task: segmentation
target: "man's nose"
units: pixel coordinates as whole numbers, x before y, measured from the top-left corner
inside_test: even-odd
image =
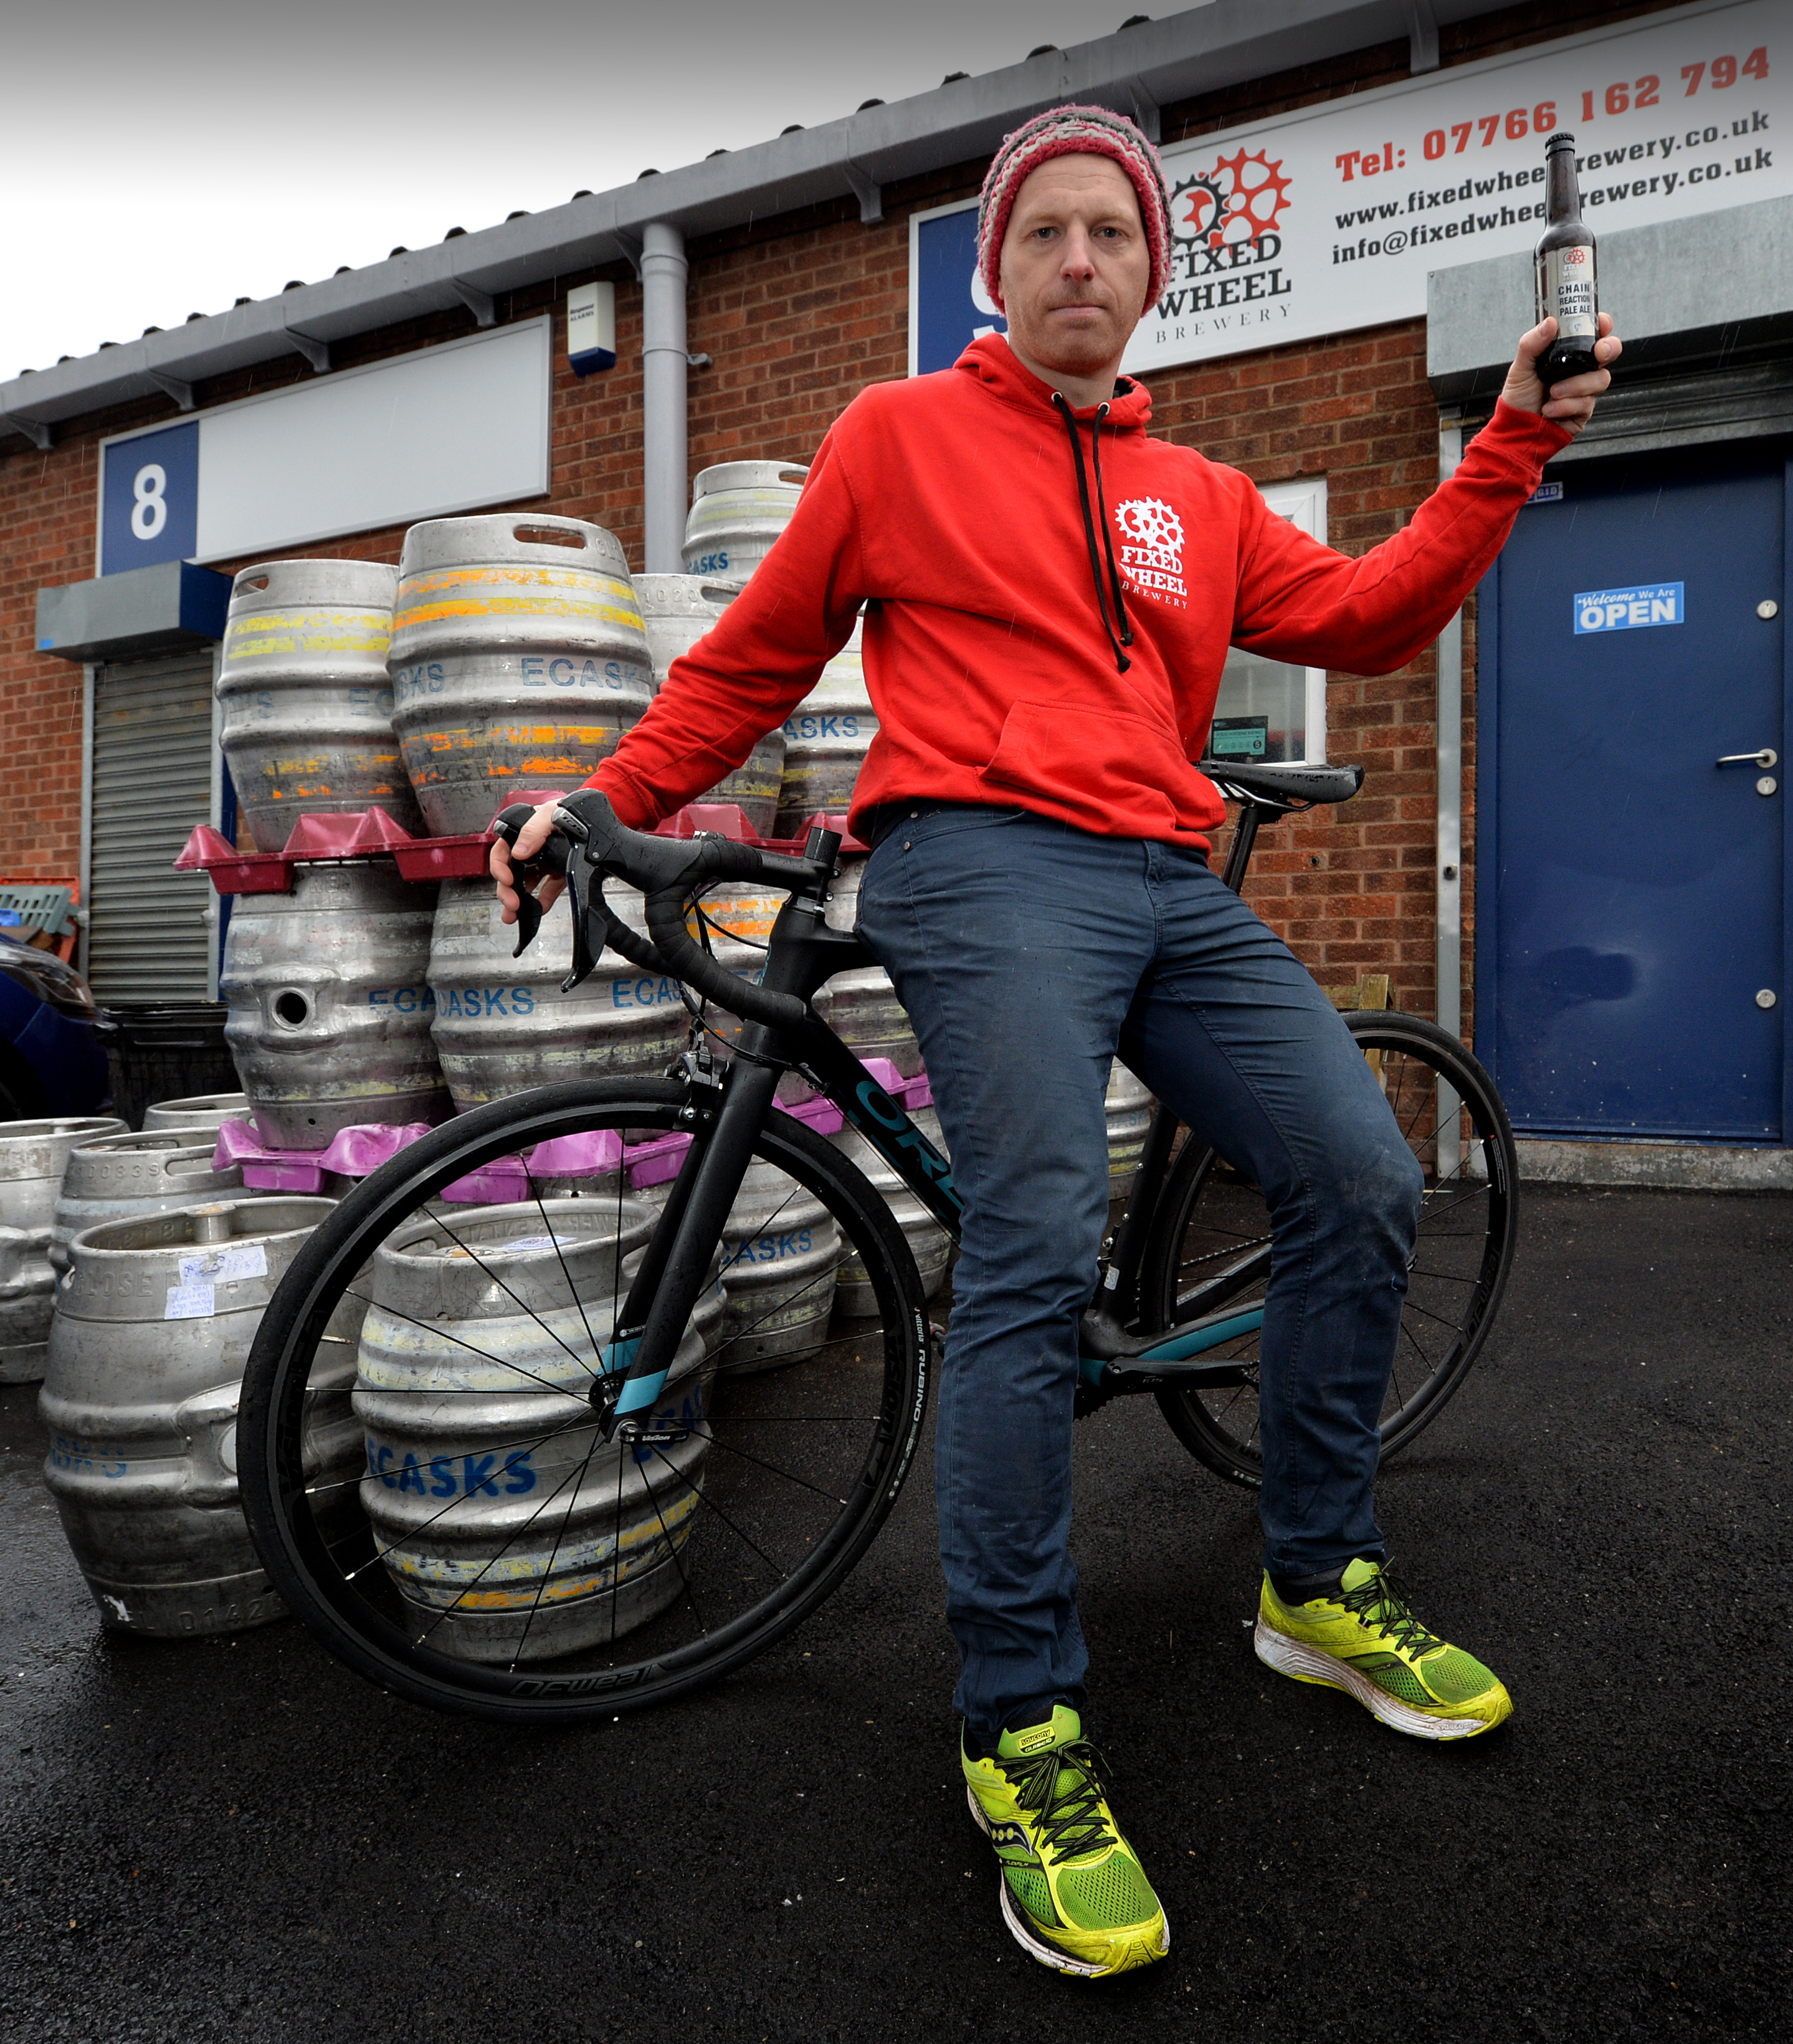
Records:
[[[1073,228],[1067,235],[1062,259],[1062,274],[1068,279],[1085,280],[1096,275],[1092,247],[1085,232],[1080,228]]]

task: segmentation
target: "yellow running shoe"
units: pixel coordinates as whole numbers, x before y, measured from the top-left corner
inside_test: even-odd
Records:
[[[1476,1658],[1429,1631],[1412,1614],[1403,1591],[1380,1563],[1357,1558],[1346,1568],[1338,1590],[1298,1604],[1284,1604],[1265,1575],[1254,1635],[1255,1653],[1263,1663],[1299,1681],[1340,1689],[1362,1704],[1384,1723],[1411,1735],[1435,1740],[1467,1738],[1492,1729],[1512,1714],[1512,1700],[1502,1683]]]
[[[1078,1713],[1059,1704],[1047,1722],[1003,1732],[995,1758],[974,1758],[962,1740],[962,1762],[971,1814],[990,1838],[999,1862],[999,1895],[1004,1919],[1016,1941],[1039,1962],[1063,1973],[1098,1978],[1147,1965],[1165,1956],[1170,1943],[1167,1919],[1134,1850],[1119,1831],[1104,1797],[1101,1758],[1082,1735]]]

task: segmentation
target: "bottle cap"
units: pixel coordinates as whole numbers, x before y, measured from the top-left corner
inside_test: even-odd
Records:
[[[1552,135],[1546,142],[1546,153],[1564,148],[1572,151],[1575,145],[1573,133],[1564,131]]]

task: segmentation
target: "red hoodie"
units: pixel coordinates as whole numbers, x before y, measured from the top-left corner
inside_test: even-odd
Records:
[[[863,655],[879,731],[858,778],[853,815],[901,797],[1023,806],[1097,833],[1196,844],[1224,816],[1221,797],[1199,770],[1229,645],[1291,663],[1378,674],[1402,667],[1434,639],[1494,559],[1545,463],[1571,436],[1553,423],[1501,404],[1457,469],[1399,533],[1354,561],[1323,546],[1270,511],[1246,475],[1146,434],[1151,400],[1138,382],[1123,380],[1100,425],[1100,500],[1090,472],[1087,524],[1065,414],[999,336],[975,341],[950,371],[866,388],[826,436],[788,529],[717,624],[674,666],[657,701],[588,783],[609,793],[623,822],[643,828],[715,785],[808,693],[867,602]],[[1108,559],[1097,521],[1106,524],[1132,640],[1120,647]],[[1092,409],[1075,413],[1085,471],[1092,469]]]

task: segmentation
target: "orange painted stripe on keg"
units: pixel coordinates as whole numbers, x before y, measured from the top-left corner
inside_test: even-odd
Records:
[[[626,631],[639,632],[643,629],[639,610],[624,609],[609,603],[593,602],[577,605],[556,600],[509,597],[482,601],[470,598],[446,599],[426,605],[412,604],[394,613],[394,633],[428,624],[469,618],[520,618],[582,620],[594,619]]]

